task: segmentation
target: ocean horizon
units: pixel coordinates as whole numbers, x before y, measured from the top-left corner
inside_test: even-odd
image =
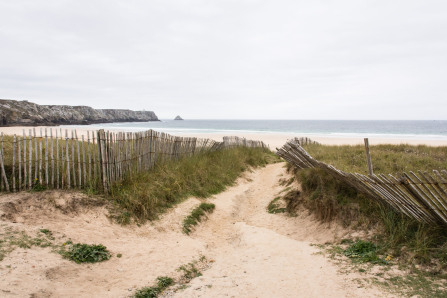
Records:
[[[376,138],[389,138],[412,139],[435,140],[447,140],[447,120],[210,120],[183,120],[161,119],[161,121],[147,122],[129,122],[94,124],[85,126],[76,126],[84,129],[89,128],[94,129],[117,130],[122,130],[136,132],[150,129],[175,135],[202,134],[279,134],[344,138],[361,138],[365,137]]]

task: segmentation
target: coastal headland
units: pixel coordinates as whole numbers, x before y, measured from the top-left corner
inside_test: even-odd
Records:
[[[123,109],[95,109],[91,107],[85,106],[49,105],[40,105],[27,101],[21,101],[0,99],[0,126],[33,126],[44,125],[48,126],[61,125],[84,125],[98,123],[125,122],[137,122],[160,121],[153,111],[135,111]]]

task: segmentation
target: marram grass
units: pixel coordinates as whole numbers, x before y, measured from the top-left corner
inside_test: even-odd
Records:
[[[430,171],[436,169],[447,169],[447,146],[442,146],[436,147],[421,145],[415,146],[403,144],[399,145],[378,145],[370,146],[370,150],[373,167],[375,173],[392,174],[410,171]],[[333,146],[313,144],[304,146],[304,149],[314,158],[318,160],[332,165],[338,169],[347,172],[354,172],[364,174],[368,174],[368,170],[365,151],[365,147],[362,145],[348,146],[350,145]]]
[[[120,212],[116,214],[116,218],[123,223],[129,222],[131,218],[142,221],[155,219],[159,213],[191,196],[202,198],[221,192],[228,186],[233,184],[238,176],[250,167],[262,166],[270,162],[279,160],[267,149],[239,147],[212,152],[208,152],[190,157],[186,157],[176,161],[170,161],[159,164],[149,171],[132,176],[120,183],[116,183],[111,189],[111,198]]]
[[[303,206],[312,211],[320,221],[337,221],[346,226],[364,228],[368,230],[375,229],[377,232],[373,240],[378,243],[383,253],[388,253],[409,263],[414,261],[433,266],[440,266],[447,269],[447,233],[445,228],[437,226],[423,224],[396,212],[386,204],[371,199],[360,193],[355,189],[337,180],[321,169],[307,169],[299,170],[293,169],[296,179],[301,183],[302,192],[294,191],[284,197],[287,203],[287,210],[292,213],[297,211],[299,206]],[[438,147],[399,145],[380,145],[371,147],[372,161],[375,173],[398,174],[404,171],[429,171],[435,169],[447,169],[447,147]],[[306,145],[305,148],[313,158],[330,164],[343,171],[367,174],[367,166],[364,146],[340,146]]]

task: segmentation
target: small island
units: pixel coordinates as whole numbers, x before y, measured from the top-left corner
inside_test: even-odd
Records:
[[[173,119],[176,120],[185,120],[183,118],[178,115]]]

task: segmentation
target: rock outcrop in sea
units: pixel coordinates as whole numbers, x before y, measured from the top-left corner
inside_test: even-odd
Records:
[[[136,122],[159,121],[155,113],[151,111],[136,111],[121,109],[96,109],[86,106],[47,105],[39,105],[31,102],[25,101],[8,100],[0,99],[0,126],[24,126],[47,125],[78,125],[98,123],[125,122]]]
[[[178,115],[178,116],[175,117],[174,120],[185,120],[183,118]]]

